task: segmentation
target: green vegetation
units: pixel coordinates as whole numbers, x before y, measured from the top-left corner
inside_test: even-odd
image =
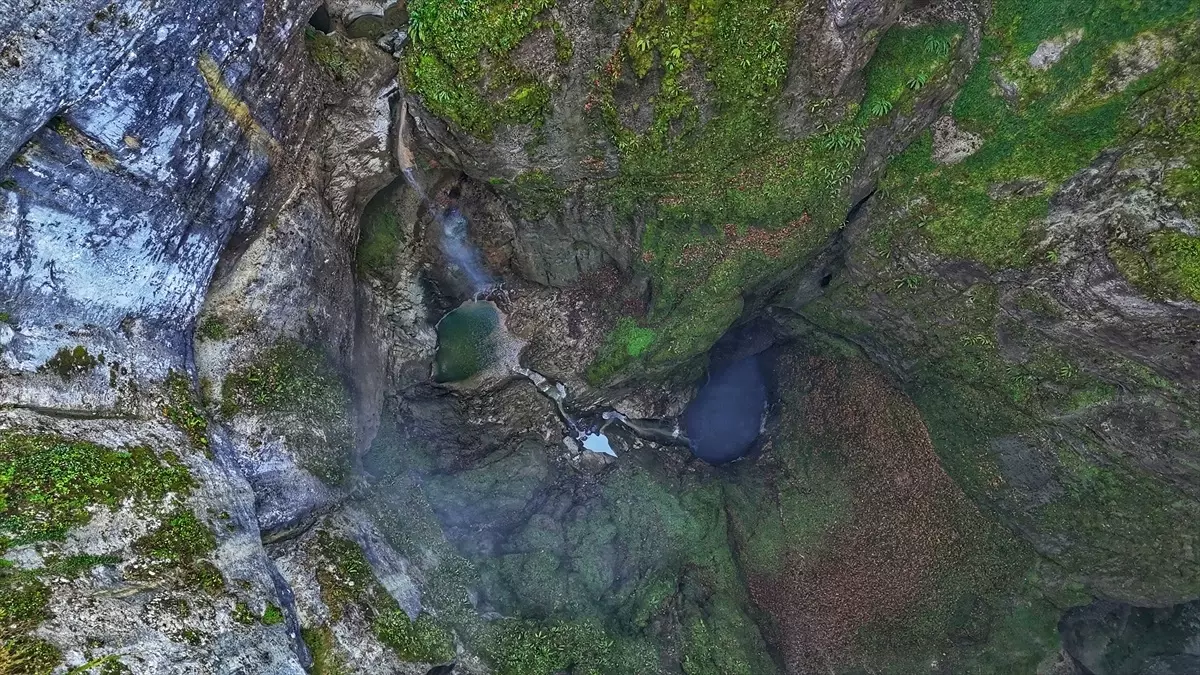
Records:
[[[605,673],[647,672],[622,669],[619,650],[598,622],[588,621],[547,623],[510,619],[492,622],[488,627],[491,643],[485,655],[494,666],[498,675],[551,675],[565,671],[582,675],[597,675]]]
[[[440,382],[458,382],[472,377],[493,364],[497,357],[496,352],[500,326],[500,318],[494,306],[486,302],[474,302],[464,304],[444,316],[437,325],[438,343],[434,371],[434,380]]]
[[[283,623],[285,619],[282,609],[276,605],[268,603],[261,618],[261,624],[268,626],[277,625]]]
[[[403,662],[445,663],[454,659],[455,653],[453,637],[447,630],[439,625],[427,614],[423,613],[419,615],[416,621],[412,621],[403,610],[394,610],[377,617],[374,623],[374,629],[381,642],[391,648]]]
[[[8,566],[0,567],[0,624],[6,634],[24,632],[31,629],[49,616],[46,607],[51,595],[50,590],[31,572],[19,570]]]
[[[339,484],[349,475],[353,436],[350,415],[351,407],[350,398],[341,378],[322,353],[291,341],[283,341],[263,351],[248,365],[226,376],[222,384],[220,411],[225,418],[243,412],[280,417],[280,423],[291,448],[297,453],[299,465],[328,483]]]
[[[51,574],[69,577],[76,577],[88,572],[98,566],[108,566],[117,564],[122,561],[119,556],[107,555],[77,554],[61,559],[49,558],[45,560],[46,564],[41,573]]]
[[[216,540],[211,530],[188,508],[180,508],[164,518],[162,523],[155,530],[134,542],[132,549],[143,557],[148,566],[157,569],[172,567],[188,567],[196,564],[199,558],[216,548]]]
[[[347,83],[354,81],[360,74],[365,64],[365,57],[352,42],[337,34],[328,35],[308,26],[305,30],[305,40],[310,58],[338,80]]]
[[[349,675],[351,671],[345,660],[339,654],[336,647],[336,641],[330,629],[324,626],[313,628],[305,628],[301,630],[301,635],[312,656],[313,660],[311,675]]]
[[[868,116],[884,116],[896,105],[911,106],[915,99],[913,92],[921,88],[933,78],[946,72],[951,51],[961,39],[961,28],[954,25],[936,25],[927,27],[911,28],[897,27],[888,31],[881,40],[866,70],[866,92],[863,106],[859,113],[860,122],[866,122]]]
[[[360,274],[386,275],[396,262],[398,251],[405,238],[395,206],[389,200],[376,198],[366,206],[361,222],[361,233],[356,258]]]
[[[928,135],[891,164],[881,186],[894,202],[911,206],[914,223],[938,252],[948,256],[977,260],[993,268],[1025,266],[1035,261],[1036,224],[1047,213],[1049,196],[1069,177],[1132,131],[1122,128],[1124,112],[1163,75],[1154,73],[1113,96],[1083,96],[1084,84],[1103,64],[1114,45],[1143,31],[1161,28],[1189,16],[1189,0],[1131,4],[1118,0],[1099,3],[1076,0],[1049,5],[1031,0],[1005,0],[996,3],[994,15],[986,30],[980,59],[964,86],[952,112],[960,126],[985,138],[981,150],[957,165],[935,166],[931,161]],[[1061,61],[1047,71],[1035,71],[1024,61],[1042,40],[1064,35],[1074,29],[1083,29],[1082,41],[1068,48]],[[1016,103],[1006,99],[996,82],[1004,78],[1018,90]]]
[[[187,434],[193,446],[202,450],[211,457],[210,442],[207,434],[208,422],[193,393],[190,380],[185,374],[170,370],[164,384],[168,398],[160,410],[164,416]]]
[[[85,347],[77,346],[73,348],[60,348],[39,370],[56,373],[65,380],[77,375],[85,374],[95,369],[103,360],[103,355],[99,358],[89,353]]]
[[[512,185],[512,193],[518,204],[519,211],[522,217],[528,220],[538,220],[558,211],[567,193],[565,189],[561,188],[548,173],[541,171],[528,171],[518,175]]]
[[[224,320],[216,316],[207,316],[198,323],[196,330],[196,339],[203,341],[216,341],[226,339],[230,334],[229,328]]]
[[[588,381],[593,384],[603,383],[622,370],[633,360],[639,358],[656,340],[656,333],[651,329],[639,326],[633,318],[622,317],[614,328],[605,337],[604,342],[597,352],[597,356],[586,372]]]
[[[621,174],[611,182],[608,198],[623,216],[644,215],[646,222],[641,263],[651,276],[655,293],[645,325],[659,337],[640,357],[621,360],[618,335],[610,336],[589,374],[597,384],[623,369],[679,363],[704,352],[742,311],[744,295],[804,261],[840,225],[848,207],[844,187],[863,149],[865,126],[915,96],[907,83],[915,78],[923,82],[945,71],[957,27],[895,31],[884,40],[869,72],[867,106],[834,109],[832,101],[815,103],[808,112],[822,122],[817,134],[789,142],[776,133],[776,103],[785,75],[797,12],[793,4],[754,0],[696,4],[663,0],[643,4],[619,54],[603,69],[591,102],[621,151]],[[625,56],[640,79],[656,68],[662,84],[652,98],[653,118],[645,132],[630,128],[625,122],[631,102],[617,100],[615,86],[626,64]],[[704,95],[715,103],[712,118],[701,123],[700,102],[686,83],[694,64],[701,64],[714,92]]]
[[[33,573],[4,566],[0,568],[0,672],[17,674],[48,672],[61,661],[61,654],[52,644],[24,635],[50,616],[46,608],[50,598],[50,591]]]
[[[0,672],[16,675],[52,672],[53,668],[61,662],[62,658],[61,654],[55,646],[39,639],[26,636],[18,636],[14,638],[0,638]]]
[[[1120,555],[1095,556],[1090,547],[1069,547],[1058,559],[1069,569],[1078,569],[1091,576],[1118,580],[1123,592],[1153,596],[1168,589],[1170,597],[1184,597],[1200,593],[1200,570],[1191,562],[1191,542],[1200,535],[1200,504],[1137,469],[1064,448],[1059,450],[1059,481],[1066,489],[1066,495],[1046,506],[1039,515],[1042,527],[1050,531],[1072,532],[1072,537],[1087,542],[1096,542]]]
[[[380,584],[360,547],[353,541],[334,536],[324,529],[317,532],[318,550],[324,562],[317,570],[316,574],[323,601],[330,610],[330,619],[336,623],[352,604],[364,608],[366,616],[371,617],[372,629],[383,644],[392,649],[401,660],[415,662],[443,663],[453,660],[455,653],[453,635],[426,613],[419,615],[416,621],[411,621],[404,611]]]
[[[49,436],[39,436],[8,432],[0,436],[0,549],[27,543],[62,538],[69,528],[87,523],[91,518],[90,506],[101,505],[116,508],[127,498],[144,507],[157,506],[170,492],[182,496],[191,489],[192,480],[186,468],[170,452],[160,458],[147,448],[139,447],[128,450],[118,450],[90,443]]]
[[[375,584],[373,571],[358,545],[354,542],[343,538],[335,537],[325,530],[320,530],[317,534],[320,553],[330,564],[317,568],[316,575],[321,591],[323,601],[330,609],[333,620],[338,620],[344,607],[350,603],[356,602],[366,596],[381,591]]]
[[[194,563],[185,575],[185,582],[193,587],[197,587],[211,594],[216,594],[224,590],[225,586],[224,577],[218,568],[210,562],[202,560]]]
[[[1200,303],[1200,237],[1195,237],[1176,231],[1165,230],[1152,233],[1147,239],[1143,250],[1123,245],[1111,245],[1109,251],[1111,257],[1123,275],[1150,297],[1158,299],[1188,299]]]
[[[256,616],[245,601],[240,601],[235,604],[234,610],[231,615],[233,620],[244,625],[253,625],[256,621]]]
[[[416,0],[408,4],[410,45],[405,50],[402,72],[409,87],[421,96],[431,111],[483,139],[490,139],[498,123],[540,124],[550,99],[550,89],[535,76],[512,63],[507,57],[523,40],[541,25],[537,17],[554,4],[552,0]],[[560,59],[568,49],[556,39],[556,50]]]

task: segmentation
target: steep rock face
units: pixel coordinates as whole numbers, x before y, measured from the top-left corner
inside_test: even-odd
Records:
[[[1022,28],[1015,39],[991,27],[994,55],[971,75],[952,112],[958,125],[981,136],[977,152],[955,164],[937,164],[938,138],[924,138],[896,160],[868,208],[847,228],[845,272],[832,282],[829,293],[812,303],[801,293],[789,302],[817,324],[860,343],[898,376],[921,407],[945,466],[969,494],[1099,594],[1137,604],[1165,604],[1196,597],[1195,514],[1197,509],[1194,419],[1198,297],[1188,290],[1196,223],[1170,178],[1194,162],[1194,134],[1180,109],[1195,106],[1195,48],[1180,48],[1175,57],[1143,61],[1140,80],[1122,77],[1118,54],[1134,35],[1155,35],[1165,42],[1194,38],[1196,27],[1182,7],[1137,14],[1113,25],[1092,26],[1093,38],[1070,47],[1061,61],[1038,70],[1027,65],[1025,51],[1075,24]],[[994,20],[1026,23],[1018,3],[1003,3]],[[1071,143],[1064,140],[1072,127],[1081,131]],[[1010,100],[1002,78],[1017,89]]]
[[[4,357],[8,365],[30,370],[65,345],[123,354],[127,362],[156,376],[184,362],[186,334],[221,250],[233,230],[253,228],[247,207],[272,158],[288,143],[295,111],[283,104],[291,78],[285,57],[299,46],[290,40],[306,15],[303,8],[279,3],[161,3],[149,10],[136,3],[33,3],[5,14],[1,144],[4,163],[4,273],[0,291],[19,328]]]

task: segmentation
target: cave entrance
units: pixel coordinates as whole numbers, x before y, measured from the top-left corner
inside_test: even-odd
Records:
[[[326,34],[331,34],[333,31],[333,24],[331,16],[326,3],[322,3],[310,18],[309,25],[313,28]]]

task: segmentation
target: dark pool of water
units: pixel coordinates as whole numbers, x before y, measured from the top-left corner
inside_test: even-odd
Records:
[[[716,367],[711,371],[708,379],[685,410],[683,416],[683,425],[694,455],[703,460],[715,464],[726,463],[743,457],[751,450],[759,435],[762,416],[767,403],[767,385],[760,366],[759,357],[755,355]]]

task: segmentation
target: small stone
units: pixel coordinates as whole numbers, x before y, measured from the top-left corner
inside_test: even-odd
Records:
[[[933,141],[931,160],[938,164],[951,165],[962,161],[979,150],[983,144],[983,138],[975,134],[957,128],[953,117],[948,115],[940,118],[932,125]]]
[[[1046,70],[1058,62],[1069,47],[1079,42],[1083,36],[1083,30],[1075,30],[1063,36],[1041,42],[1027,60],[1028,65],[1037,70]]]

